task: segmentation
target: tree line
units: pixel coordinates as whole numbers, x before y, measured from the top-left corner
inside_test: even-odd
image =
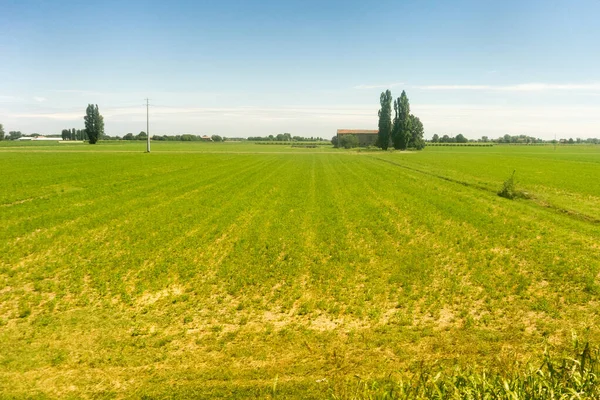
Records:
[[[262,137],[260,136],[251,136],[246,139],[249,141],[279,141],[277,142],[285,141],[306,142],[323,141],[327,141],[320,137],[313,137],[307,138],[298,136],[294,136],[290,133],[281,133],[276,135],[270,135]]]
[[[449,135],[443,135],[441,138],[438,134],[434,134],[431,140],[432,143],[466,143],[470,141],[464,136],[465,135],[459,134],[454,137],[450,137]]]
[[[199,135],[187,134],[180,135],[175,135],[171,136],[167,135],[158,136],[160,135],[155,135],[150,138],[154,141],[185,141],[183,142],[192,141],[205,141],[206,139]],[[209,137],[214,142],[221,142],[227,139],[215,134]],[[127,134],[122,138],[127,140]],[[145,134],[145,132],[139,132]],[[144,137],[143,141],[145,139],[145,135]]]
[[[400,97],[393,101],[391,90],[387,90],[380,95],[380,109],[378,113],[379,118],[378,127],[379,129],[377,141],[377,146],[386,151],[392,145],[394,149],[401,150],[405,150],[409,148],[413,148],[419,150],[423,149],[425,145],[423,125],[419,118],[410,113],[410,103],[405,91],[403,90]],[[392,121],[392,101],[394,109],[394,117]]]
[[[546,143],[579,144],[600,144],[600,139],[596,138],[589,138],[585,139],[579,138],[560,139],[546,140],[527,135],[512,135],[506,134],[497,138],[491,138],[487,136],[482,136],[477,139],[468,139],[462,133],[455,136],[450,136],[446,134],[442,136],[435,133],[430,141],[432,143],[467,143],[471,142],[484,143],[513,144],[542,144]]]

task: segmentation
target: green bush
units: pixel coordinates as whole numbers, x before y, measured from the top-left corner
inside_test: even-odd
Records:
[[[339,146],[347,149],[359,147],[359,143],[358,138],[354,135],[343,135],[339,140]]]

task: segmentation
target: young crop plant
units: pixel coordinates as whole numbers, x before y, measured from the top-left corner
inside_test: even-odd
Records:
[[[600,395],[598,354],[598,348],[585,343],[582,350],[575,344],[574,357],[554,358],[545,352],[541,366],[525,370],[519,365],[515,371],[496,372],[477,370],[471,368],[435,371],[421,365],[415,372],[412,379],[396,381],[390,378],[380,381],[369,381],[358,378],[351,399],[447,399],[488,399],[509,400],[524,399],[547,400],[570,399],[598,399]],[[340,396],[334,393],[333,399],[351,398],[347,396]]]

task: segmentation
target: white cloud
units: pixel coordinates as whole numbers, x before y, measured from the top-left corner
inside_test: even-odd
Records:
[[[363,84],[352,87],[355,89],[387,89],[399,86],[405,84],[402,82],[397,82],[399,83],[383,84],[377,84],[371,85]]]
[[[43,102],[47,100],[45,97],[35,96],[34,95],[33,99],[38,102]]]
[[[434,90],[442,91],[455,90],[478,91],[498,91],[521,92],[558,91],[600,91],[600,83],[568,84],[540,83],[523,83],[525,84],[501,85],[432,85],[416,86],[416,88],[424,90]]]

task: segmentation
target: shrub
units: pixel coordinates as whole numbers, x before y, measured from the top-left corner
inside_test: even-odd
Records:
[[[339,137],[335,136],[331,139],[331,142],[335,148],[338,148],[339,147],[338,138]]]
[[[347,149],[354,148],[359,146],[358,138],[354,135],[343,135],[339,140],[339,146]]]
[[[514,178],[516,171],[515,169],[510,177],[503,183],[502,189],[498,192],[498,196],[503,197],[508,199],[523,198],[528,198],[527,193],[517,190],[515,186],[515,182]]]

